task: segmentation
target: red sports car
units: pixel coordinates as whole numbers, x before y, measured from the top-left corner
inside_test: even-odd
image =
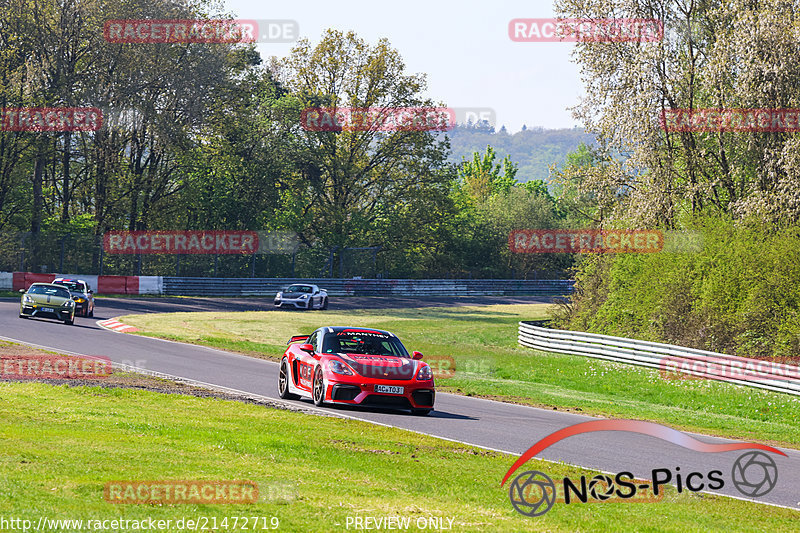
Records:
[[[411,357],[400,341],[393,333],[375,329],[351,327],[323,327],[308,335],[293,336],[280,364],[279,385],[280,397],[286,399],[311,398],[317,406],[329,403],[398,409],[410,409],[413,414],[426,415],[433,409],[435,396],[433,373],[429,365],[421,361],[422,354],[415,351]]]

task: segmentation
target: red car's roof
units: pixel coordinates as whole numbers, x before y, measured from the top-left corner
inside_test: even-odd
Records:
[[[390,332],[378,329],[372,328],[357,327],[335,326],[326,326],[328,327],[319,328],[327,333],[366,333],[370,334],[387,335],[393,337],[396,336]]]

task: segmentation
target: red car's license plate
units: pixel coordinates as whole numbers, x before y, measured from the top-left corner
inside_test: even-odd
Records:
[[[404,387],[398,386],[375,385],[374,390],[379,393],[400,394],[404,394]]]

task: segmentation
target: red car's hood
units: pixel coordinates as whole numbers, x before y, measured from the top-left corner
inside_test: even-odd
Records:
[[[375,379],[402,380],[406,380],[413,379],[417,366],[417,362],[409,358],[373,355],[353,354],[340,354],[341,358],[356,371],[359,375]]]

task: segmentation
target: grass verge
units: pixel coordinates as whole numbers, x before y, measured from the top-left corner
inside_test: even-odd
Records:
[[[246,403],[120,387],[58,385],[0,381],[0,430],[4,445],[0,450],[0,516],[38,521],[40,517],[72,520],[215,518],[220,524],[224,518],[260,516],[279,520],[279,531],[344,531],[348,517],[409,517],[413,526],[418,518],[443,518],[456,531],[571,531],[587,529],[654,531],[789,531],[795,529],[800,512],[703,494],[676,493],[671,487],[661,503],[616,503],[556,504],[544,517],[525,518],[510,507],[507,490],[498,483],[515,458],[409,432],[351,420],[313,416]],[[259,484],[260,497],[256,503],[232,505],[128,505],[107,503],[102,496],[105,482],[127,480],[196,480],[252,480]],[[593,476],[597,472],[534,460],[527,466],[547,473],[551,478]],[[164,380],[141,379],[137,386],[160,386]],[[0,354],[8,352],[8,345],[3,345]]]

